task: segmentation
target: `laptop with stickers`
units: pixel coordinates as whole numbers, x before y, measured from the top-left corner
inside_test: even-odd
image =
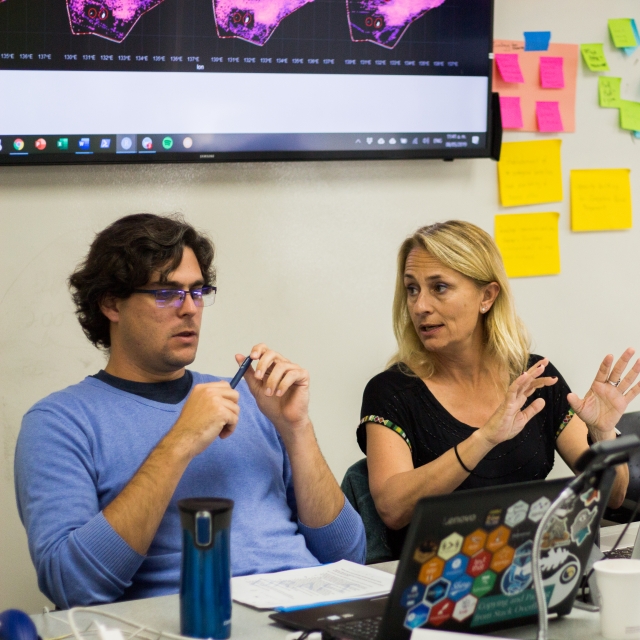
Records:
[[[537,481],[464,491],[423,499],[418,503],[408,532],[391,593],[388,597],[354,601],[271,615],[273,619],[292,628],[322,630],[325,638],[341,638],[357,640],[393,639],[407,640],[414,629],[423,627],[471,633],[482,633],[537,621],[537,608],[531,568],[533,541],[537,526],[545,512],[567,483],[568,478],[548,481]],[[550,522],[544,534],[541,554],[543,578],[549,612],[564,615],[570,613],[612,485],[613,474],[604,473],[601,486],[588,489],[569,504],[565,502]]]

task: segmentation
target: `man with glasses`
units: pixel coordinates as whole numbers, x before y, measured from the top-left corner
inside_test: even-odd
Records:
[[[276,571],[347,559],[364,562],[365,542],[362,521],[343,496],[318,447],[308,413],[308,372],[261,344],[249,352],[255,363],[235,391],[226,380],[185,369],[195,358],[204,306],[213,304],[216,293],[212,243],[180,218],[138,214],[120,219],[97,235],[86,258],[69,279],[79,321],[90,342],[108,352],[106,369],[37,403],[24,417],[16,451],[15,471],[18,508],[27,532],[41,590],[61,608],[173,593],[179,586],[181,535],[177,501],[183,497],[214,496],[234,499],[231,535],[232,574],[236,575]]]

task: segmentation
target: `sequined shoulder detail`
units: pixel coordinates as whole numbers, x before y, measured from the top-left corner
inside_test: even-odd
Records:
[[[573,409],[569,409],[569,410],[561,423],[557,429],[555,434],[556,440],[571,420],[575,414],[575,412]]]
[[[371,415],[363,417],[360,423],[362,425],[370,422],[380,424],[392,430],[402,437],[408,446],[411,452],[412,450],[412,446],[410,441],[403,429],[394,423],[379,416]]]

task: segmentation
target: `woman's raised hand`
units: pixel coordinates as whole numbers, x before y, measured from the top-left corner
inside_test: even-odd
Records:
[[[583,400],[576,393],[569,393],[567,397],[570,405],[581,419],[586,423],[593,441],[605,440],[614,437],[614,429],[628,405],[640,392],[640,383],[633,386],[636,379],[640,373],[640,359],[636,360],[633,366],[623,378],[623,374],[635,352],[633,348],[628,348],[613,366],[613,355],[609,354],[604,359],[593,382]]]
[[[538,362],[514,381],[509,387],[505,399],[489,420],[479,431],[492,446],[513,438],[522,430],[529,420],[543,409],[546,402],[541,398],[535,399],[526,409],[521,410],[527,399],[538,389],[545,386],[551,386],[557,382],[557,377],[540,377],[549,361],[546,357]]]

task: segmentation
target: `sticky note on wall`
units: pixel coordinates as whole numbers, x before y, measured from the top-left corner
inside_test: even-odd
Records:
[[[622,129],[634,131],[640,131],[640,103],[632,101],[620,100],[619,102],[620,116],[620,126]]]
[[[636,39],[631,19],[624,18],[622,19],[611,19],[608,21],[608,25],[611,37],[615,47],[622,48],[636,47],[638,43]]]
[[[503,143],[501,151],[501,158],[498,164],[498,173],[501,205],[506,206],[514,206],[561,201],[563,197],[561,165],[561,139]]]
[[[630,169],[598,169],[596,170],[572,170],[570,179],[571,189],[571,231],[594,231],[628,229],[632,227],[632,215]]]
[[[495,215],[495,239],[503,258],[507,274],[510,278],[560,274],[560,257],[558,223],[560,213],[554,212],[545,213]]]
[[[556,101],[536,101],[536,111],[538,126],[538,130],[542,132],[560,132],[564,130],[559,107],[559,103]]]
[[[525,44],[524,51],[548,51],[551,36],[551,32],[547,31],[537,31],[535,32],[524,32]]]
[[[619,108],[621,100],[620,97],[620,92],[621,78],[605,76],[598,77],[599,83],[598,87],[599,91],[599,106],[605,108]]]
[[[599,43],[595,43],[591,44],[584,44],[580,45],[581,52],[584,60],[587,66],[590,70],[595,72],[604,71],[608,71],[609,67],[603,50],[603,45]]]
[[[500,74],[503,80],[508,83],[524,83],[524,78],[520,68],[518,54],[496,53],[494,56]]]
[[[541,56],[540,59],[540,83],[543,88],[548,89],[559,89],[564,88],[563,57]]]
[[[500,96],[500,108],[502,124],[503,128],[508,129],[518,129],[523,127],[523,122],[520,101],[520,97],[514,97]]]

